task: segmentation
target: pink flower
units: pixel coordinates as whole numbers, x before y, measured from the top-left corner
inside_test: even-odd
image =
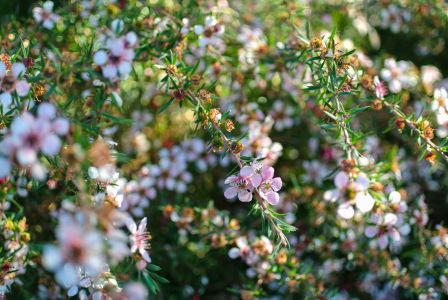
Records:
[[[344,172],[339,172],[335,177],[334,182],[336,189],[331,190],[324,192],[324,200],[334,202],[338,200],[344,201],[338,206],[338,215],[345,219],[351,219],[354,215],[355,211],[353,207],[353,203],[363,213],[367,213],[373,208],[375,201],[372,196],[368,192],[368,188],[370,183],[369,178],[361,172],[355,180],[351,180],[348,174]],[[353,194],[353,198],[347,197]]]
[[[203,25],[198,25],[194,26],[194,30],[195,34],[199,36],[199,45],[201,48],[205,48],[209,45],[216,47],[214,48],[219,48],[223,47],[221,37],[224,33],[225,29],[224,25],[218,23],[215,17],[211,16],[207,16],[205,19],[205,23],[203,27]]]
[[[380,81],[377,75],[374,78],[374,83],[375,95],[380,99],[384,99],[384,98],[388,93],[387,87],[385,86],[384,82]]]
[[[245,166],[240,170],[239,175],[234,175],[230,176],[226,179],[224,183],[231,186],[225,190],[224,195],[227,199],[231,199],[237,196],[240,201],[245,202],[250,202],[252,199],[253,195],[252,195],[254,187],[257,187],[261,182],[261,176],[255,173],[255,171],[252,166]]]
[[[43,3],[43,7],[37,7],[33,9],[33,14],[34,18],[38,23],[42,23],[42,26],[47,29],[51,29],[54,27],[54,23],[58,21],[60,17],[56,14],[53,13],[53,11],[54,3],[51,1],[47,1]]]
[[[78,218],[65,213],[62,213],[59,217],[59,224],[56,230],[56,236],[58,240],[58,245],[49,245],[45,246],[42,260],[43,265],[49,270],[55,273],[56,281],[64,287],[68,289],[79,283],[80,278],[80,274],[79,270],[82,269],[87,276],[96,276],[104,271],[106,260],[103,254],[103,244],[102,242],[104,237],[99,231],[92,227],[88,220],[87,215],[78,215]]]
[[[370,226],[366,227],[365,231],[365,235],[370,238],[375,238],[378,244],[381,249],[385,249],[389,243],[389,239],[392,239],[394,241],[400,241],[401,239],[400,232],[395,227],[397,224],[398,219],[396,215],[392,213],[387,213],[383,217],[379,216],[379,217],[372,216],[374,221],[376,221],[376,226]]]
[[[131,233],[130,239],[131,243],[131,252],[134,253],[138,251],[141,256],[145,262],[150,263],[151,259],[147,251],[149,244],[149,235],[146,229],[147,221],[146,217],[140,221],[138,228],[136,224],[131,218],[126,225]]]
[[[294,124],[294,118],[293,120],[294,112],[294,108],[291,106],[286,104],[282,101],[281,100],[277,100],[273,103],[273,107],[272,110],[269,114],[272,118],[274,121],[274,128],[278,131],[282,131],[285,129],[291,128]]]
[[[264,166],[262,170],[262,182],[259,187],[259,192],[262,198],[268,201],[272,205],[278,204],[280,198],[278,192],[282,186],[282,181],[280,177],[274,177],[274,168],[269,166]]]
[[[104,77],[114,81],[127,78],[132,69],[132,64],[135,54],[133,49],[137,46],[138,40],[137,35],[133,32],[129,32],[127,35],[116,38],[108,38],[103,49],[96,52],[93,58],[95,64],[102,67],[102,73]]]
[[[0,62],[0,90],[3,92],[0,95],[0,103],[3,107],[4,111],[9,108],[13,101],[12,95],[15,93],[19,96],[22,97],[27,95],[30,88],[28,82],[22,78],[24,74],[26,69],[23,63],[16,63],[12,64],[10,71],[8,73],[6,66],[3,62]]]
[[[29,168],[33,177],[39,180],[43,180],[46,175],[46,169],[38,160],[38,155],[39,151],[48,156],[54,156],[60,151],[61,143],[59,136],[67,134],[69,127],[69,122],[63,118],[56,118],[56,110],[53,105],[47,103],[43,103],[39,105],[36,118],[31,113],[25,112],[15,118],[11,125],[10,131],[0,143],[0,154],[10,157],[10,163],[9,170],[11,167],[11,163],[16,161],[20,167]],[[0,162],[4,165],[4,158]]]
[[[261,197],[272,205],[278,204],[280,196],[277,192],[281,189],[282,181],[279,177],[274,178],[274,168],[268,166],[264,166],[258,162],[254,162],[252,165],[244,166],[240,171],[238,175],[232,175],[225,180],[225,184],[231,185],[226,190],[224,194],[227,199],[231,199],[237,196],[240,201],[245,202],[250,202],[253,197],[253,192],[256,188]]]

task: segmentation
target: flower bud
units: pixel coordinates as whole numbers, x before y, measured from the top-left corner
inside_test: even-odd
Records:
[[[283,250],[279,252],[276,257],[276,262],[281,265],[286,263],[288,258],[287,253],[285,250]]]
[[[425,120],[421,122],[420,127],[423,132],[424,137],[428,139],[433,139],[434,137],[434,132],[431,126],[430,127],[430,122],[426,120]]]

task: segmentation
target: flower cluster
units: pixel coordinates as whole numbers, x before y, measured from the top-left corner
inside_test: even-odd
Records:
[[[445,225],[448,165],[448,81],[446,65],[448,3],[441,1],[302,1],[238,1],[218,0],[196,1],[81,0],[53,1],[5,1],[0,16],[0,299],[144,299],[165,297],[171,299],[371,299],[445,299],[448,294],[448,230]]]
[[[227,199],[231,199],[238,196],[238,199],[243,202],[250,202],[253,197],[253,193],[256,192],[259,196],[267,201],[271,204],[274,205],[278,204],[280,198],[278,192],[282,186],[282,182],[281,178],[277,177],[274,178],[274,168],[256,163],[249,166],[245,166],[240,170],[238,175],[232,175],[225,180],[225,184],[231,185],[226,190],[224,194]]]

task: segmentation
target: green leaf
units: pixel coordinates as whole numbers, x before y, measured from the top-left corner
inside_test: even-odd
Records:
[[[160,283],[169,283],[169,280],[153,272],[150,272],[150,275],[156,280]]]
[[[153,264],[148,264],[147,267],[148,270],[153,271],[159,271],[162,269],[158,266]]]
[[[169,107],[174,100],[174,98],[172,98],[164,104],[161,108],[158,113],[161,113]]]
[[[341,57],[349,56],[349,55],[353,54],[356,50],[357,49],[352,49],[354,50],[351,50],[347,52],[340,56]]]
[[[321,85],[319,84],[320,85],[308,86],[302,89],[305,90],[309,90],[307,91],[313,90],[317,90],[321,88]]]
[[[147,285],[150,290],[151,290],[152,294],[156,294],[159,290],[159,287],[158,287],[156,282],[151,278],[147,272],[144,272],[143,275],[145,284]]]

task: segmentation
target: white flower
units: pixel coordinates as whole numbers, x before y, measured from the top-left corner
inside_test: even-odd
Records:
[[[349,175],[344,172],[340,172],[335,176],[334,183],[337,188],[332,190],[326,191],[323,196],[326,201],[334,202],[338,200],[344,201],[338,208],[338,214],[345,219],[351,219],[354,215],[355,212],[352,206],[353,202],[354,202],[361,213],[366,213],[372,210],[375,203],[374,199],[368,192],[368,188],[370,184],[369,178],[363,173],[359,174],[354,181],[350,179]],[[347,190],[353,191],[354,195],[354,199],[347,199]]]
[[[218,23],[215,17],[211,16],[207,16],[205,19],[205,23],[203,27],[203,25],[195,25],[194,30],[195,34],[199,36],[199,40],[198,40],[200,48],[204,48],[210,45],[216,48],[222,49],[224,46],[221,37],[223,34],[225,29],[224,26]]]
[[[370,238],[377,238],[374,240],[378,245],[381,249],[385,249],[389,243],[389,239],[397,242],[401,240],[400,232],[396,228],[398,220],[398,216],[392,213],[387,213],[383,216],[377,216],[373,215],[372,219],[376,224],[376,226],[370,226],[366,227],[365,231],[365,235]]]
[[[433,111],[445,110],[446,112],[448,109],[448,94],[445,88],[439,88],[441,89],[436,89],[434,92],[434,99],[431,104],[431,107]]]
[[[151,259],[146,249],[149,247],[149,235],[146,229],[147,221],[146,217],[141,220],[137,228],[137,224],[131,219],[128,221],[127,226],[131,234],[130,238],[131,244],[131,252],[133,253],[138,252],[141,256],[145,262],[150,263]]]
[[[25,97],[28,93],[30,88],[29,84],[23,77],[26,70],[25,66],[21,63],[16,63],[12,64],[10,71],[7,71],[6,66],[3,62],[0,61],[0,91],[2,92],[0,95],[0,103],[3,107],[3,111],[7,111],[11,105],[13,101],[13,95],[16,94],[20,97]]]
[[[44,2],[43,7],[35,7],[33,10],[33,16],[37,23],[42,23],[42,26],[47,29],[51,29],[54,27],[54,23],[58,21],[60,17],[56,14],[53,13],[53,11],[54,3],[51,1],[48,1]]]
[[[104,77],[112,81],[115,81],[127,78],[132,69],[132,65],[135,54],[134,49],[138,44],[138,38],[135,32],[129,32],[125,35],[119,37],[115,36],[122,31],[124,24],[122,20],[114,20],[112,23],[112,29],[114,33],[109,36],[102,37],[102,48],[96,52],[93,57],[94,63],[102,68],[102,73]]]
[[[38,108],[36,117],[27,112],[25,112],[15,118],[12,123],[9,131],[5,137],[0,143],[0,153],[11,159],[9,166],[5,163],[5,169],[10,171],[12,161],[17,161],[20,168],[29,168],[34,178],[41,180],[45,179],[46,175],[46,168],[39,162],[38,157],[39,152],[49,156],[57,155],[61,147],[61,143],[60,136],[64,135],[68,132],[69,124],[67,120],[62,118],[56,118],[56,110],[53,105],[46,103],[41,103]],[[6,159],[2,158],[3,162]]]

